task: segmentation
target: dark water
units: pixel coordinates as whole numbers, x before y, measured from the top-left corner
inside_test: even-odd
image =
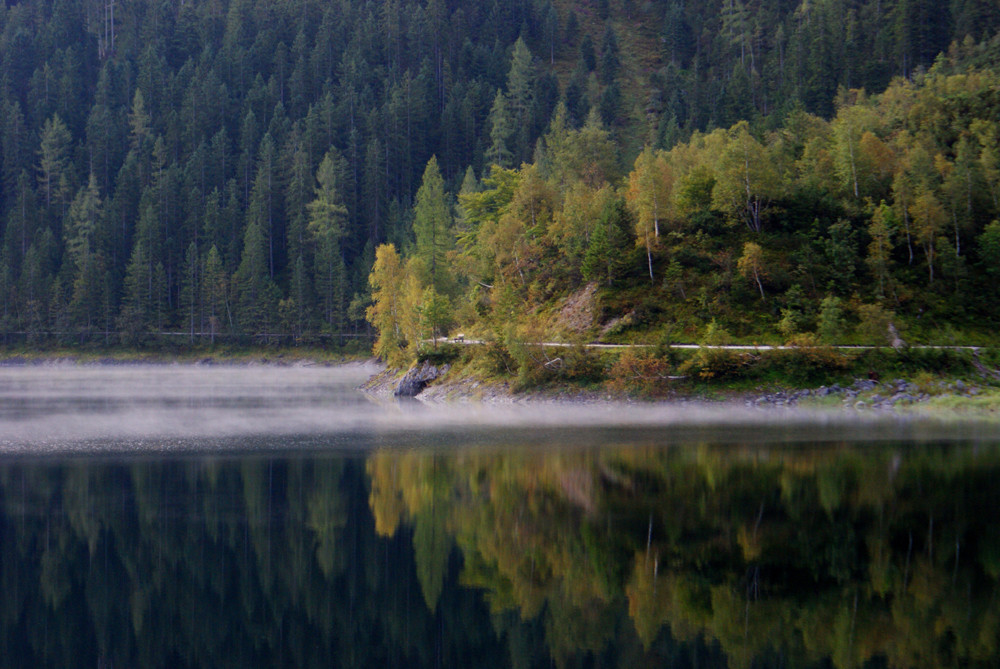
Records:
[[[609,417],[600,407],[487,410],[374,404],[348,390],[361,372],[227,370],[209,380],[189,370],[136,371],[17,370],[1,378],[3,451],[0,470],[0,666],[117,667],[554,667],[902,667],[997,666],[1000,662],[1000,439],[991,428],[930,425],[897,420],[800,419],[791,414],[707,415],[617,407]]]

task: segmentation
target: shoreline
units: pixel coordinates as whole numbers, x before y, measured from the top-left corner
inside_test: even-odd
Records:
[[[316,366],[330,367],[358,363],[382,364],[369,355],[340,354],[314,349],[283,349],[273,351],[255,350],[176,353],[128,351],[109,353],[89,353],[69,350],[40,352],[0,351],[0,367],[110,366],[270,366],[293,367]]]
[[[584,387],[566,383],[553,383],[517,391],[509,378],[482,379],[468,374],[456,375],[448,364],[429,372],[430,378],[415,393],[398,396],[395,391],[407,372],[428,367],[427,363],[406,370],[390,368],[371,356],[335,354],[323,350],[267,350],[199,352],[192,354],[127,351],[96,355],[72,351],[42,352],[0,352],[0,368],[47,367],[111,367],[144,366],[329,368],[352,365],[370,366],[374,372],[357,390],[379,400],[412,400],[427,404],[544,405],[603,405],[608,404],[696,406],[730,406],[751,409],[796,409],[841,412],[933,415],[937,417],[1000,419],[1000,390],[985,377],[976,381],[944,375],[929,383],[905,378],[882,381],[855,379],[851,384],[837,383],[815,387],[777,387],[735,388],[723,383],[705,383],[694,387],[682,384],[666,393],[651,394],[613,390],[605,385]]]
[[[733,389],[721,384],[714,388],[709,384],[700,389],[681,388],[664,395],[649,395],[616,391],[606,388],[582,388],[569,384],[551,385],[520,391],[513,390],[510,380],[481,380],[473,376],[449,377],[450,369],[446,366],[413,395],[396,396],[396,389],[408,371],[421,368],[417,365],[409,370],[383,368],[358,389],[369,395],[382,399],[404,399],[429,404],[496,404],[500,405],[571,404],[658,404],[682,406],[725,405],[750,409],[775,409],[933,416],[941,418],[973,418],[1000,419],[1000,389],[988,383],[978,383],[955,377],[944,376],[931,382],[900,378],[884,381],[857,378],[850,384],[832,384],[828,386],[742,389]]]

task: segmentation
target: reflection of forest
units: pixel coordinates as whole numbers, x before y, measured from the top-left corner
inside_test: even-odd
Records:
[[[516,611],[524,619],[542,619],[548,647],[558,661],[587,650],[601,652],[623,638],[616,612],[627,607],[632,629],[647,649],[670,637],[681,641],[701,639],[724,652],[729,666],[804,665],[923,667],[996,665],[1000,615],[996,580],[1000,577],[1000,520],[997,516],[1000,455],[994,447],[869,446],[746,452],[735,448],[623,449],[581,453],[466,453],[453,457],[390,452],[375,454],[368,462],[377,531],[388,536],[402,523],[412,523],[422,592],[431,604],[438,593],[442,561],[434,536],[454,536],[463,558],[462,583],[483,589],[494,613]]]
[[[761,450],[707,447],[550,452],[457,450],[454,454],[382,451],[363,461],[339,458],[111,463],[22,462],[0,465],[0,666],[556,666],[995,666],[1000,612],[996,599],[1000,565],[996,480],[1000,470],[1000,451],[992,447],[933,447],[909,445]]]
[[[480,666],[506,666],[478,594],[452,586],[441,595],[449,606],[432,615],[424,606],[413,568],[412,545],[408,532],[390,541],[376,537],[367,505],[368,492],[361,462],[337,459],[260,461],[212,463],[194,462],[114,464],[8,464],[0,467],[0,667],[110,667],[382,667],[462,666],[466,657],[485,657]]]

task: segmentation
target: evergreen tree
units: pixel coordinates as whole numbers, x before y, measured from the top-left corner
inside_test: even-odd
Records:
[[[447,252],[453,248],[454,242],[451,213],[444,187],[443,179],[439,170],[436,158],[432,157],[427,163],[421,185],[417,192],[414,210],[414,222],[413,227],[416,240],[415,255],[423,261],[428,273],[428,283],[438,294],[447,295],[451,293],[453,281],[447,266]]]
[[[517,129],[514,118],[509,109],[506,96],[498,90],[489,114],[490,134],[491,143],[485,155],[488,162],[502,167],[512,167],[514,162],[514,153],[513,149],[516,139]]]
[[[133,248],[126,270],[124,284],[124,294],[118,322],[118,326],[129,343],[136,343],[143,334],[153,330],[158,326],[161,288],[157,268],[163,266],[159,256],[160,248],[158,241],[159,221],[154,205],[146,202],[136,230]]]
[[[633,246],[632,225],[624,200],[617,198],[609,198],[604,206],[599,218],[590,237],[582,268],[584,276],[587,280],[601,281],[611,286],[628,265],[628,250]]]
[[[308,229],[314,241],[315,273],[315,285],[324,329],[333,332],[341,331],[346,292],[346,271],[341,252],[340,241],[345,233],[347,210],[343,205],[337,187],[337,164],[333,153],[327,153],[316,174],[317,185],[314,199],[308,206],[309,220]]]
[[[513,144],[511,148],[516,163],[527,160],[532,148],[529,133],[534,123],[532,116],[535,100],[534,96],[536,77],[532,54],[522,38],[518,38],[514,45],[507,80],[507,99],[510,117],[514,127]]]
[[[269,277],[266,235],[259,222],[251,221],[247,226],[244,236],[244,245],[239,266],[233,277],[233,291],[235,295],[236,319],[242,333],[252,335],[269,335],[277,309],[277,289]]]
[[[69,150],[72,139],[68,128],[57,114],[46,122],[42,130],[38,169],[40,186],[47,209],[58,209],[60,217],[71,187],[70,160]]]
[[[201,293],[201,302],[203,306],[212,343],[214,345],[216,335],[232,325],[230,317],[227,298],[228,294],[228,283],[223,263],[216,247],[212,245],[206,255],[202,272]]]
[[[80,189],[70,206],[67,218],[67,253],[74,270],[72,285],[72,297],[70,307],[73,322],[88,332],[98,319],[105,301],[104,263],[102,254],[97,247],[97,231],[100,221],[102,205],[95,175],[91,173],[86,187]]]
[[[190,342],[194,343],[195,335],[202,330],[201,318],[200,299],[203,292],[201,284],[202,264],[199,257],[197,245],[191,241],[186,252],[182,269],[180,299],[182,322],[189,335]]]

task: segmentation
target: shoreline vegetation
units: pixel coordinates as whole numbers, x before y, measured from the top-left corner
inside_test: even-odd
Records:
[[[1000,358],[996,350],[996,268],[1000,262],[1000,174],[995,135],[976,134],[985,127],[995,128],[997,70],[965,66],[956,53],[913,80],[895,80],[880,94],[842,90],[832,120],[792,113],[766,132],[738,122],[660,149],[647,146],[625,170],[599,162],[615,144],[598,123],[571,129],[557,112],[533,162],[493,167],[480,181],[470,177],[453,200],[441,186],[437,163],[431,158],[416,197],[413,243],[376,247],[367,319],[379,335],[373,352],[403,374],[393,394],[434,399],[480,397],[491,401],[518,398],[721,400],[748,404],[840,406],[992,413],[999,400]],[[928,128],[929,114],[940,121]]]

